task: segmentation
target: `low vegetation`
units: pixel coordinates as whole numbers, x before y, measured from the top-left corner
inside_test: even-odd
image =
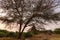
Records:
[[[14,32],[11,32],[4,30],[0,30],[0,37],[16,37],[18,35]]]
[[[44,36],[47,36],[50,37],[52,39],[53,36],[56,39],[60,38],[60,29],[58,28],[53,31],[50,30],[46,30],[46,31],[31,31],[26,33],[25,32],[23,33],[24,38],[33,40],[34,37],[39,38],[39,37],[44,38]],[[17,37],[18,32],[10,32],[5,30],[0,30],[0,38],[1,40],[5,40],[6,39],[6,40],[15,39],[16,40],[16,37]],[[49,34],[47,35],[47,34]],[[34,39],[34,40],[36,40]],[[52,34],[52,35],[51,34]],[[42,36],[43,36],[43,37]],[[49,40],[50,40],[50,39]]]

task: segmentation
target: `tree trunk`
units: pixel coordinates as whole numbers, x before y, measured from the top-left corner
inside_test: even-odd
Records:
[[[23,36],[23,32],[20,32],[18,36],[18,39],[21,40],[25,40],[25,38]]]
[[[18,39],[22,40],[22,33],[20,31],[18,34]]]
[[[18,35],[18,39],[22,40],[20,39],[22,39],[21,27],[22,27],[22,21],[20,19],[20,23]]]

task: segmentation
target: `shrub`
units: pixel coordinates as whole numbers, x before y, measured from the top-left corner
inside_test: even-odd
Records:
[[[0,37],[6,37],[8,35],[8,31],[4,30],[0,30]]]
[[[18,34],[14,32],[10,32],[5,30],[0,30],[0,37],[16,37],[17,35]]]
[[[60,34],[60,28],[56,28],[54,31],[54,33],[59,34]]]
[[[0,37],[6,36],[6,34],[4,32],[0,32]]]
[[[10,33],[6,36],[11,37],[16,37],[17,35],[17,34],[13,32],[8,32]]]
[[[33,33],[29,32],[25,33],[23,33],[23,35],[25,38],[32,37]]]
[[[60,31],[53,31],[55,32],[53,33],[60,34]]]

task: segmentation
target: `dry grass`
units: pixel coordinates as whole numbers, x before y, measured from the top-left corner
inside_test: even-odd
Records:
[[[54,34],[50,35],[46,34],[37,34],[39,35],[35,35],[32,37],[27,39],[30,40],[60,40],[60,34]]]
[[[18,39],[7,37],[4,37],[0,38],[0,40],[16,40]]]

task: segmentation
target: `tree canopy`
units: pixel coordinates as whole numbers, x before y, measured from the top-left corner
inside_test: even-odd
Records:
[[[15,24],[20,25],[19,28],[19,32],[23,31],[21,32],[23,32],[25,28],[29,26],[30,25],[31,27],[34,22],[35,26],[39,25],[39,23],[41,28],[41,24],[43,27],[43,24],[47,24],[44,22],[48,21],[46,22],[51,22],[51,20],[56,21],[56,20],[60,20],[60,18],[52,12],[54,11],[54,8],[58,6],[60,1],[58,0],[59,1],[53,0],[1,0],[0,3],[0,9],[1,7],[4,11],[8,11],[7,12],[6,16],[2,17],[0,17],[0,21],[1,19],[2,21],[7,23],[8,25],[12,25],[13,23],[17,23]],[[23,28],[22,30],[22,25],[24,25]]]

